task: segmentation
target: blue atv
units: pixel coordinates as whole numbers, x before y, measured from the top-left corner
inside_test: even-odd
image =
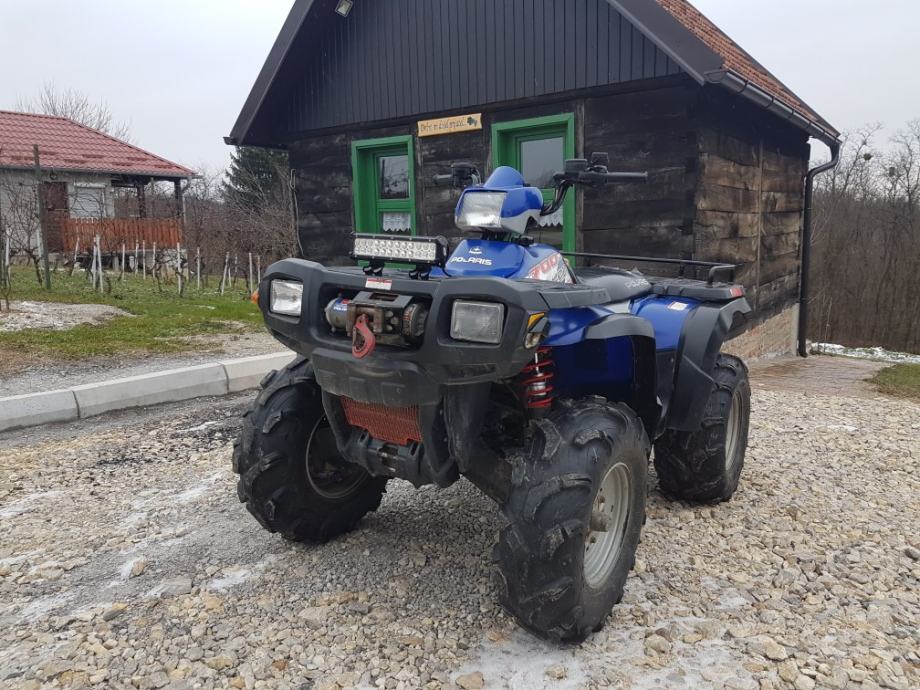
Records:
[[[729,265],[679,261],[681,270],[708,270],[707,279],[657,278],[611,267],[572,268],[562,253],[529,237],[544,216],[555,214],[575,186],[599,188],[609,183],[642,183],[645,173],[608,173],[606,155],[568,161],[554,178],[555,198],[549,203],[512,168],[499,167],[483,185],[474,167],[460,164],[440,179],[462,189],[455,216],[458,228],[475,234],[451,249],[446,239],[356,234],[352,268],[328,268],[310,261],[287,259],[272,266],[260,285],[259,303],[271,334],[303,357],[267,378],[253,408],[246,414],[233,459],[240,499],[265,528],[292,540],[322,542],[354,529],[364,515],[378,507],[390,478],[446,488],[464,476],[498,503],[507,521],[494,548],[503,606],[527,629],[554,640],[579,641],[600,627],[622,595],[644,524],[649,459],[652,449],[660,487],[670,498],[713,503],[729,499],[737,489],[747,444],[750,398],[747,369],[739,359],[719,352],[728,335],[750,309]],[[572,255],[576,258],[647,260],[634,257]]]

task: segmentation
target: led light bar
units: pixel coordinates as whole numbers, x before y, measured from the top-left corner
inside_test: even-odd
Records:
[[[391,237],[383,235],[374,235],[360,234],[355,236],[353,256],[356,260],[364,260],[374,262],[402,262],[418,265],[441,266],[445,264],[449,249],[448,241],[442,237],[433,238],[419,237]]]

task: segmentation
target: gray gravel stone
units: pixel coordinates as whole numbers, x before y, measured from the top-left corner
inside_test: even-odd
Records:
[[[228,456],[248,396],[172,406],[0,438],[0,666],[17,687],[181,688],[267,690],[313,688],[457,688],[457,678],[482,673],[484,687],[619,688],[905,688],[920,687],[918,564],[910,554],[920,519],[918,461],[920,454],[920,406],[909,402],[805,395],[756,388],[750,444],[741,490],[729,504],[697,507],[665,501],[651,478],[647,524],[623,602],[615,608],[604,629],[577,648],[545,644],[520,631],[498,606],[488,550],[502,522],[493,504],[465,481],[443,491],[392,482],[380,510],[364,519],[357,531],[325,545],[294,545],[262,530],[237,500]],[[169,596],[148,596],[164,583],[171,583]],[[140,558],[147,566],[130,577]]]

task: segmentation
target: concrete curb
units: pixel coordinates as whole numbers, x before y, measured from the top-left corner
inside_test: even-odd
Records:
[[[0,432],[55,422],[67,422],[99,415],[113,411],[240,392],[257,387],[267,373],[286,366],[296,357],[292,351],[267,355],[220,361],[208,364],[77,386],[68,389],[0,398]]]

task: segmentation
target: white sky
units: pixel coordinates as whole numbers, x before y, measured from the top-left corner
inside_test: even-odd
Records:
[[[32,96],[46,80],[107,101],[117,118],[129,121],[136,144],[167,158],[196,168],[225,166],[229,153],[221,138],[228,134],[291,6],[292,0],[13,0],[0,0],[0,108],[12,109],[20,96]],[[920,118],[920,71],[915,49],[920,38],[920,3],[916,0],[720,0],[695,0],[695,4],[727,33],[839,129],[851,129],[870,122],[883,122],[888,135],[911,119]]]

